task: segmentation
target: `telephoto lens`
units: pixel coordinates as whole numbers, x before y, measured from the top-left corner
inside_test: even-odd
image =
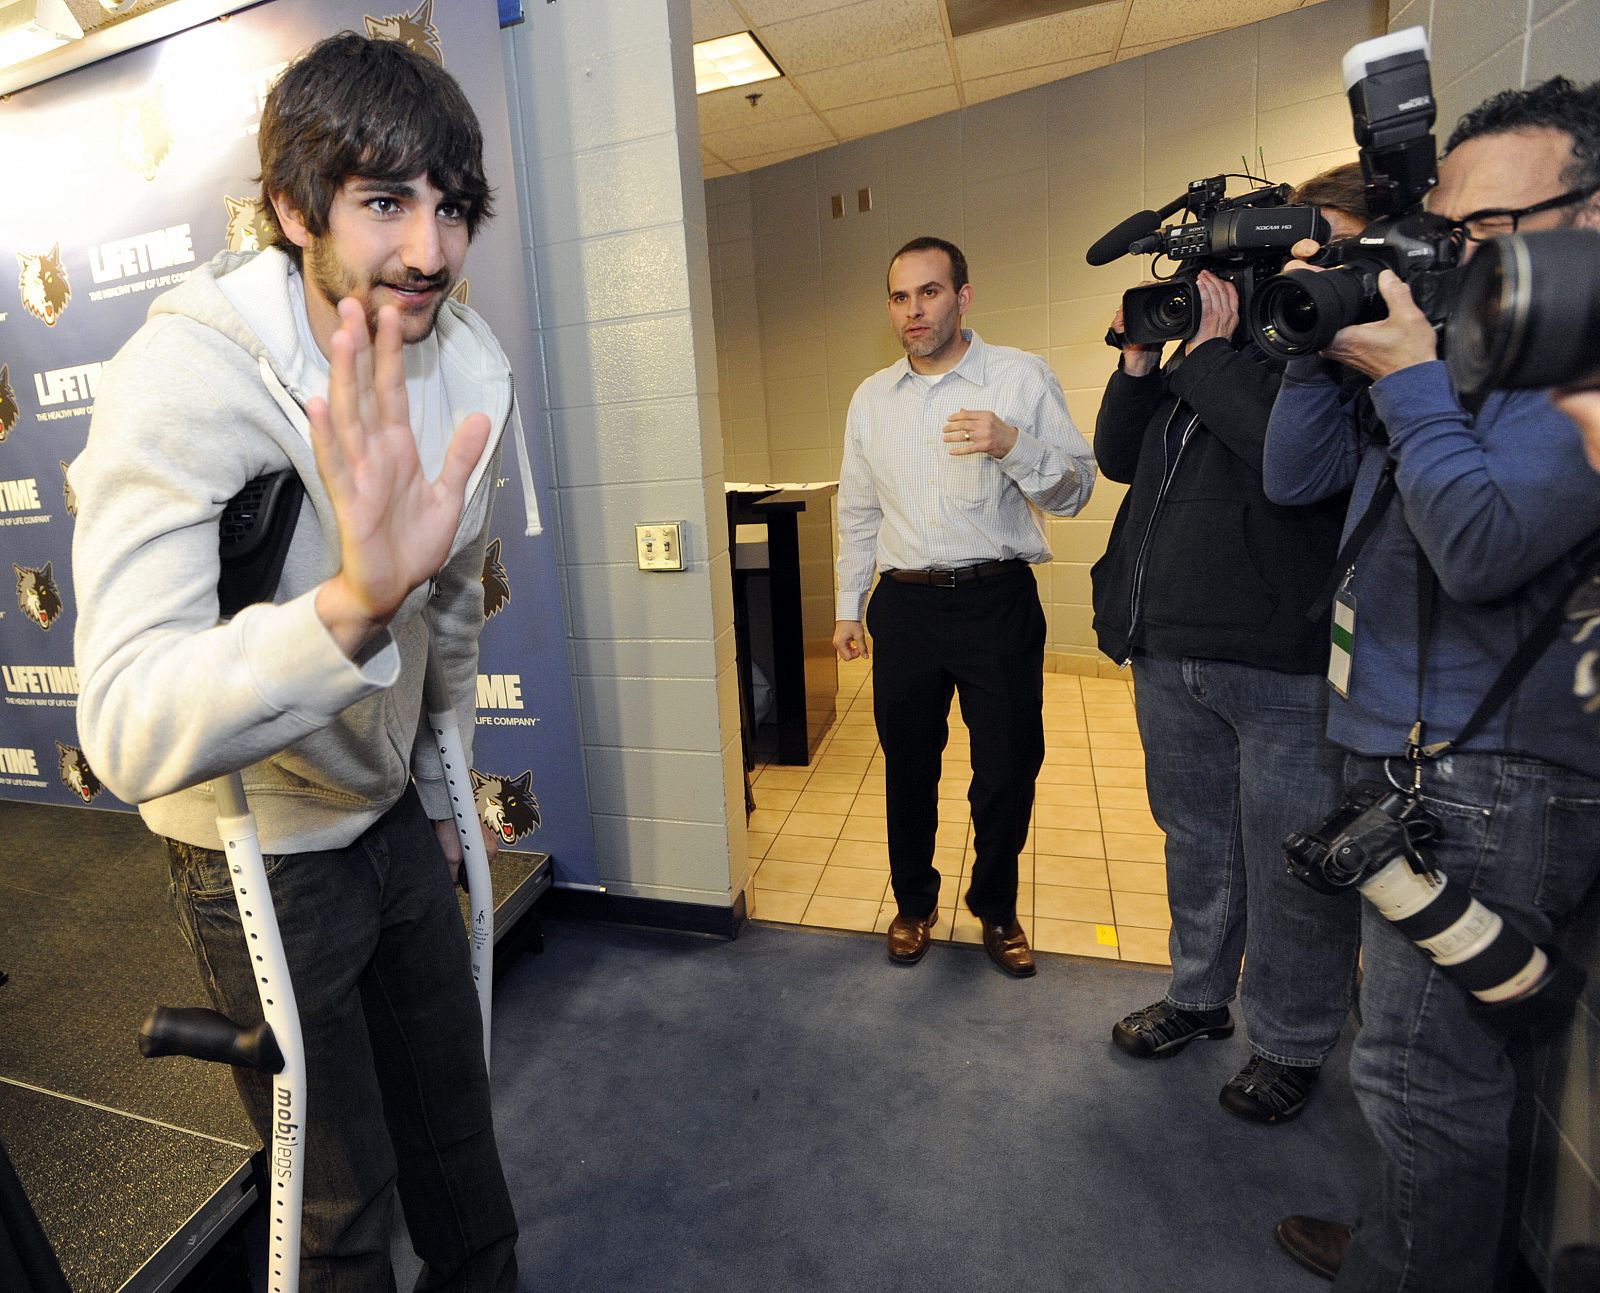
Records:
[[[1524,389],[1562,386],[1600,389],[1600,232],[1570,228],[1499,237],[1482,244],[1466,269],[1458,308],[1449,325],[1448,369],[1459,392],[1471,396],[1497,389]]]
[[[1379,913],[1477,1001],[1481,1010],[1509,1033],[1544,1036],[1563,1025],[1584,983],[1585,973],[1550,947],[1541,947],[1473,896],[1465,883],[1453,882],[1423,861],[1417,847],[1434,838],[1439,822],[1419,798],[1377,782],[1361,781],[1351,787],[1346,802],[1321,825],[1308,832],[1293,832],[1282,842],[1289,872],[1320,892],[1337,893],[1354,886]]]
[[[1383,317],[1385,310],[1375,282],[1380,268],[1358,263],[1339,266],[1319,273],[1308,271],[1285,272],[1262,285],[1251,305],[1250,327],[1257,344],[1270,354],[1287,359],[1315,353],[1327,346],[1342,327]]]

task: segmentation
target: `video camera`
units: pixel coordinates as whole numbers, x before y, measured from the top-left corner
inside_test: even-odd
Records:
[[[1463,275],[1458,306],[1452,318],[1448,365],[1454,384],[1463,395],[1473,397],[1493,389],[1525,389],[1557,386],[1600,390],[1600,231],[1569,228],[1499,237],[1482,244]]]
[[[1122,344],[1151,345],[1192,338],[1200,328],[1201,308],[1195,281],[1204,269],[1236,286],[1242,316],[1258,285],[1280,272],[1294,243],[1307,237],[1325,241],[1330,228],[1316,207],[1288,204],[1289,186],[1271,185],[1229,200],[1225,195],[1227,175],[1191,181],[1185,194],[1157,212],[1142,211],[1128,218],[1090,247],[1085,259],[1092,265],[1104,265],[1126,254],[1164,256],[1178,263],[1178,270],[1166,281],[1127,290],[1123,299],[1124,333],[1107,332],[1107,343],[1120,349]],[[1185,222],[1162,227],[1159,221],[1181,209],[1185,212]]]
[[[1264,351],[1285,359],[1321,351],[1344,326],[1385,318],[1388,310],[1377,284],[1381,270],[1390,269],[1409,285],[1417,305],[1436,327],[1443,324],[1454,304],[1463,246],[1462,233],[1451,221],[1423,210],[1423,198],[1437,184],[1436,147],[1431,129],[1436,113],[1429,72],[1427,34],[1416,27],[1357,44],[1344,56],[1343,69],[1366,188],[1368,211],[1377,216],[1357,237],[1330,242],[1310,263],[1329,269],[1324,273],[1284,273],[1261,285],[1246,317],[1251,336]]]

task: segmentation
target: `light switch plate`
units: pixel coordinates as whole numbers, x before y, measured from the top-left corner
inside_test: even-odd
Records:
[[[684,569],[682,546],[682,523],[678,521],[635,525],[639,569],[647,571],[680,571]]]

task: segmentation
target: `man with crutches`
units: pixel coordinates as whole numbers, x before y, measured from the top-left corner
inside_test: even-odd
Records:
[[[508,362],[481,318],[447,297],[490,201],[477,119],[449,73],[400,44],[344,34],[320,43],[283,73],[264,109],[258,143],[272,246],[258,254],[222,254],[154,303],[146,323],[102,373],[88,445],[69,473],[81,503],[74,542],[80,737],[96,772],[169,843],[175,907],[215,1006],[242,1025],[263,1017],[253,960],[217,827],[218,801],[205,783],[238,770],[255,819],[303,1037],[308,1107],[301,1273],[304,1286],[339,1291],[390,1287],[389,1240],[396,1188],[428,1288],[514,1288],[516,1225],[494,1142],[478,999],[451,880],[461,854],[453,802],[422,698],[430,653],[470,761],[482,603],[481,572],[502,439],[524,454]],[[288,468],[307,488],[273,599],[218,622],[219,515],[247,481]],[[236,1067],[240,1095],[264,1143],[271,1143],[271,1076]]]

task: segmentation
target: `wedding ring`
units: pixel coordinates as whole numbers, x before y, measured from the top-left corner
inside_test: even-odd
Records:
[[[970,432],[964,432],[964,440],[971,443],[972,437]]]

